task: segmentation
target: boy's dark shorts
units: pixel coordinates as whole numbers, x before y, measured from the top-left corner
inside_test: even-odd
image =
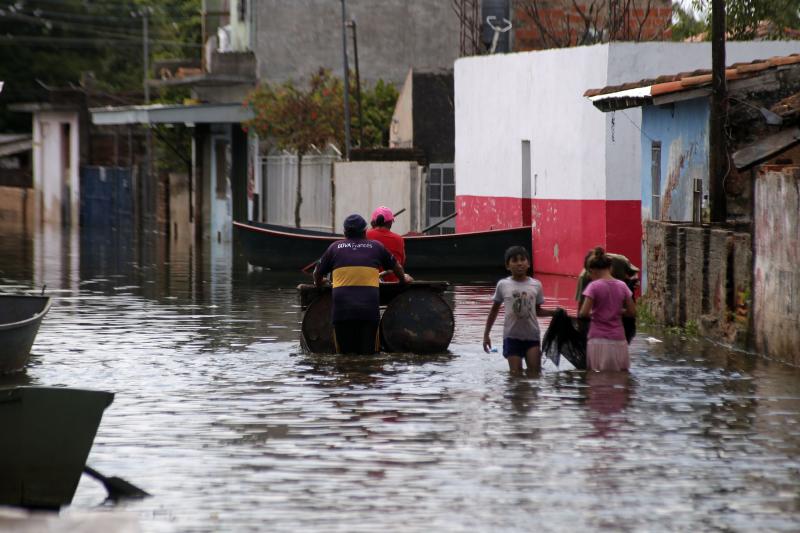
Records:
[[[524,359],[528,350],[534,347],[540,347],[540,340],[523,340],[512,338],[503,338],[503,355],[506,359],[510,356],[518,356]]]

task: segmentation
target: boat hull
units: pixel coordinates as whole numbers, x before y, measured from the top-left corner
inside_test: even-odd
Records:
[[[50,308],[50,298],[38,296],[12,295],[0,295],[0,374],[22,370],[28,361],[31,348],[34,342],[42,320]]]
[[[532,241],[531,226],[515,228],[446,235],[413,235],[404,237],[406,250],[406,269],[412,273],[422,271],[449,271],[476,272],[503,271],[503,253],[509,246],[519,245],[531,250]],[[234,222],[238,238],[248,262],[252,265],[276,270],[299,270],[316,261],[331,243],[343,237],[325,233],[257,223],[246,224]]]
[[[53,387],[17,387],[8,389],[0,389],[0,422],[4,435],[0,442],[0,504],[45,509],[56,509],[71,502],[77,487],[104,411],[113,400],[114,394],[109,392]]]

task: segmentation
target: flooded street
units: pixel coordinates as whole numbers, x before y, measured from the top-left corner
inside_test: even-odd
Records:
[[[117,396],[104,415],[88,463],[107,475],[120,476],[149,491],[154,497],[117,506],[138,516],[144,531],[472,531],[653,530],[797,531],[800,523],[800,370],[691,339],[645,330],[633,341],[631,375],[546,371],[537,379],[510,377],[503,357],[481,351],[481,338],[495,280],[464,280],[445,295],[454,308],[457,329],[449,353],[435,356],[387,355],[366,359],[302,354],[299,344],[300,312],[295,288],[304,275],[277,275],[234,266],[224,249],[194,255],[133,245],[123,236],[104,240],[52,231],[32,236],[0,235],[0,291],[45,290],[56,299],[41,328],[28,371],[0,383],[80,387],[113,391]],[[70,511],[100,508],[105,496],[102,486],[84,475]],[[548,306],[572,306],[574,280],[542,277]],[[499,345],[502,327],[496,324],[492,339]]]

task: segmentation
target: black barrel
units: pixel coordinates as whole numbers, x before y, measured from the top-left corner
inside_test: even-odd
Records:
[[[301,328],[303,349],[312,353],[335,353],[335,346],[333,340],[333,327],[331,319],[332,309],[332,295],[330,290],[325,291],[320,291],[317,295],[308,305],[304,314]]]
[[[407,352],[420,354],[445,352],[452,339],[454,331],[454,318],[452,310],[440,294],[426,289],[413,287],[396,296],[388,305],[383,315],[380,328],[382,343],[389,352]]]

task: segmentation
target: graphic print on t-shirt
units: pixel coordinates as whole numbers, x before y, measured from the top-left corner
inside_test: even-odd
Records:
[[[533,315],[534,303],[532,299],[527,291],[513,291],[512,294],[513,299],[512,308],[515,315],[519,318],[527,318]]]

